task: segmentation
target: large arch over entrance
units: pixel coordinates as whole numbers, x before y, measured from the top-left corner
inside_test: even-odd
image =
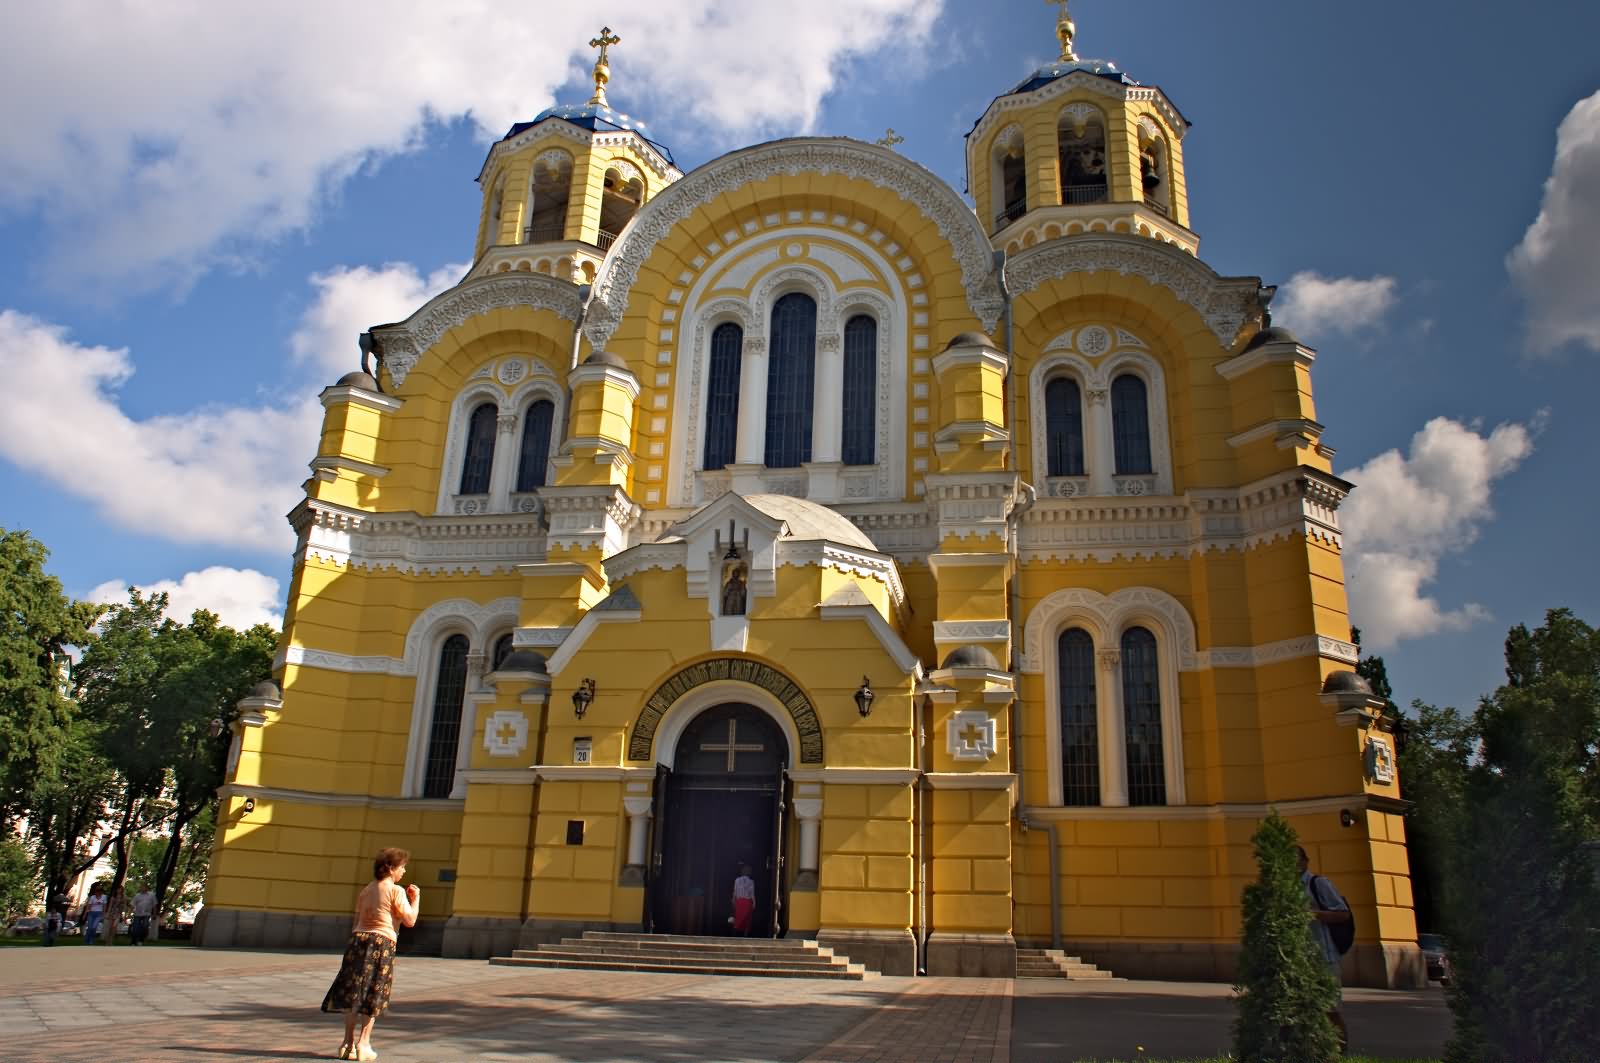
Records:
[[[742,683],[764,692],[763,702],[774,699],[782,706],[792,722],[799,763],[820,765],[824,762],[823,735],[815,709],[802,688],[785,674],[761,661],[735,657],[720,657],[701,661],[687,666],[663,682],[644,704],[630,734],[628,760],[647,761],[652,759],[658,729],[673,706],[697,689],[713,683]],[[662,750],[660,760],[669,752]]]

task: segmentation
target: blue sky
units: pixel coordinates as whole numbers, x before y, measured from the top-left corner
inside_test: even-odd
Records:
[[[613,52],[612,105],[645,118],[686,170],[742,144],[803,132],[877,139],[890,125],[907,138],[899,149],[963,189],[963,136],[989,101],[1055,53],[1053,8],[1039,0],[816,0],[804,5],[753,0],[596,3],[574,13],[551,5],[287,3],[231,11],[178,2],[153,13],[85,1],[11,9],[0,49],[0,93],[27,102],[0,129],[0,526],[28,529],[53,550],[52,569],[74,595],[105,595],[126,582],[171,589],[181,610],[205,604],[239,624],[281,613],[293,543],[285,521],[315,444],[317,390],[354,365],[360,328],[401,317],[459,275],[470,255],[480,198],[473,179],[494,136],[553,102],[586,99],[587,41],[606,22],[624,38]],[[1338,470],[1361,484],[1345,511],[1355,615],[1388,659],[1400,696],[1467,705],[1498,682],[1504,629],[1562,604],[1600,622],[1590,410],[1600,377],[1600,107],[1600,5],[1537,0],[1514,7],[1466,0],[1310,4],[1272,0],[1076,0],[1080,54],[1111,58],[1138,80],[1163,87],[1195,124],[1184,145],[1194,222],[1210,265],[1283,285],[1276,316],[1319,350],[1314,384]]]

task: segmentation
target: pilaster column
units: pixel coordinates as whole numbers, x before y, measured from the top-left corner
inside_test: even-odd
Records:
[[[1087,422],[1085,462],[1089,476],[1089,494],[1102,496],[1115,494],[1115,484],[1113,478],[1115,462],[1114,439],[1108,389],[1102,387],[1087,390]]]
[[[833,463],[841,460],[843,376],[842,337],[837,333],[818,335],[816,343],[816,356],[814,384],[812,452],[811,460],[815,463]]]
[[[497,420],[497,435],[492,464],[490,488],[490,512],[507,512],[510,508],[509,499],[519,457],[516,430],[520,419],[516,413],[501,413]]]
[[[740,380],[739,412],[736,446],[736,464],[764,466],[767,388],[768,380],[768,357],[766,340],[761,337],[747,337],[744,341]]]
[[[1107,649],[1099,652],[1100,681],[1097,685],[1099,714],[1101,802],[1104,806],[1121,807],[1129,804],[1126,774],[1126,753],[1125,724],[1123,708],[1121,654],[1120,649]]]
[[[791,889],[797,891],[816,891],[818,883],[818,868],[820,817],[823,803],[821,798],[802,798],[793,800],[793,806],[799,827],[799,869]]]
[[[623,799],[624,807],[629,823],[628,850],[627,862],[619,879],[619,886],[642,886],[644,881],[647,835],[649,823],[652,813],[653,799],[648,796],[628,796]]]

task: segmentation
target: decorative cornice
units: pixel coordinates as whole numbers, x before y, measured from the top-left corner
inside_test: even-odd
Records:
[[[1006,115],[1020,109],[1025,109],[1081,89],[1103,97],[1126,102],[1149,102],[1156,106],[1177,139],[1182,140],[1190,125],[1163,91],[1153,86],[1127,85],[1080,69],[1056,79],[1028,93],[1016,93],[996,98],[967,135],[968,159],[984,139],[989,129]]]
[[[1033,291],[1049,281],[1080,273],[1110,272],[1137,277],[1168,290],[1199,313],[1222,346],[1231,349],[1246,324],[1260,319],[1259,278],[1223,278],[1200,260],[1178,248],[1142,237],[1119,234],[1096,234],[1049,241],[1022,252],[1006,264],[1006,280],[1014,297]]]
[[[385,810],[415,812],[461,812],[464,808],[464,800],[390,797],[316,792],[261,786],[235,782],[220,786],[216,793],[224,802],[233,797],[253,797],[259,800],[271,800],[321,806],[346,807],[360,807]]]
[[[515,137],[500,141],[490,149],[477,179],[481,184],[492,171],[495,163],[509,154],[514,154],[546,137],[555,136],[580,147],[625,145],[659,178],[668,181],[676,181],[683,175],[641,136],[632,130],[598,131],[589,130],[560,118],[553,116],[530,127]]]
[[[732,153],[697,170],[667,188],[641,208],[608,254],[594,285],[595,294],[584,327],[594,347],[603,348],[628,311],[631,292],[646,259],[674,228],[714,200],[744,186],[776,177],[834,173],[872,183],[898,195],[934,222],[960,268],[971,311],[991,330],[998,321],[1003,302],[994,274],[990,241],[970,208],[938,176],[889,149],[842,138],[800,138],[776,142]]]
[[[1259,803],[1223,803],[1208,805],[1180,805],[1115,807],[1097,806],[1083,807],[1027,806],[1022,810],[1026,819],[1033,822],[1098,821],[1125,821],[1235,819],[1258,820],[1275,811],[1288,817],[1344,810],[1356,811],[1376,806],[1383,798],[1379,795],[1357,793],[1353,794]]]
[[[1238,449],[1261,440],[1272,439],[1282,448],[1286,439],[1291,441],[1303,439],[1309,443],[1314,443],[1319,439],[1326,426],[1309,418],[1270,419],[1225,440],[1230,447]]]
[[[1228,380],[1232,381],[1265,365],[1291,365],[1310,368],[1315,360],[1317,351],[1296,343],[1269,343],[1248,351],[1221,363],[1217,367],[1218,374]]]
[[[518,271],[468,279],[435,297],[403,322],[372,329],[373,335],[378,339],[383,365],[394,387],[398,388],[423,355],[447,332],[472,318],[498,309],[521,308],[549,310],[572,322],[578,321],[580,305],[577,285],[541,274]]]
[[[298,565],[316,559],[342,567],[397,571],[413,574],[473,573],[487,575],[509,571],[518,564],[544,560],[546,531],[539,513],[421,516],[414,512],[368,513],[307,499],[302,501],[288,517],[300,540],[295,559]]]
[[[923,775],[930,787],[937,790],[1008,790],[1017,782],[1017,775],[1009,773],[977,772],[930,772]]]
[[[402,400],[363,388],[346,385],[334,385],[323,389],[319,396],[319,400],[325,409],[336,403],[345,403],[365,406],[383,413],[397,412],[404,405]]]
[[[956,645],[1008,641],[1011,635],[1010,621],[1002,619],[983,621],[934,621],[933,628],[935,644],[941,646],[949,644]]]

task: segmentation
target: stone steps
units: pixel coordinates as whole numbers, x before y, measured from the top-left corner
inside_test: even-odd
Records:
[[[1052,978],[1072,980],[1117,980],[1111,972],[1102,970],[1075,957],[1067,956],[1062,950],[1050,949],[1019,948],[1017,954],[1017,978]]]
[[[579,938],[567,938],[556,944],[543,944],[533,949],[516,949],[511,956],[491,958],[491,964],[545,968],[711,974],[739,976],[865,980],[879,975],[809,940],[756,939],[634,934],[590,931]]]

